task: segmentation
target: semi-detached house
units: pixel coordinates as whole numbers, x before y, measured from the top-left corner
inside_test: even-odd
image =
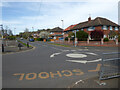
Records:
[[[102,30],[104,33],[104,38],[107,37],[109,38],[109,34],[111,30],[112,31],[118,32],[118,31],[120,27],[119,25],[105,18],[99,17],[98,17],[93,20],[92,21],[90,16],[88,19],[88,21],[82,22],[78,24],[72,25],[65,29],[64,32],[64,34],[65,32],[64,37],[67,37],[69,32],[74,31],[74,30],[79,31],[79,30],[87,32],[89,34],[89,38],[90,36],[91,31],[98,30]]]

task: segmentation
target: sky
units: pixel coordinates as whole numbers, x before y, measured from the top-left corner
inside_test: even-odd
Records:
[[[76,24],[85,21],[87,21],[89,16],[91,16],[92,19],[95,19],[97,17],[101,17],[106,18],[116,23],[118,23],[118,1],[120,0],[49,0],[51,1],[45,0],[5,0],[0,4],[0,7],[2,11],[1,16],[2,14],[2,20],[1,18],[0,24],[4,24],[4,28],[8,28],[12,30],[14,34],[17,34],[21,32],[24,32],[25,28],[28,28],[30,32],[31,31],[37,31],[37,29],[45,29],[49,28],[51,29],[55,27],[59,27],[64,28],[64,29],[73,24]],[[63,27],[62,24],[62,22],[63,23]],[[62,21],[60,20],[63,20],[63,22]]]

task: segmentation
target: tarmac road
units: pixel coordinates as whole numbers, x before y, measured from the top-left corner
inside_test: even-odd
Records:
[[[57,46],[51,45],[43,42],[39,42],[35,41],[37,42],[30,42],[30,44],[36,47],[35,49],[23,52],[20,52],[12,54],[7,54],[2,56],[3,74],[3,88],[66,88],[68,87],[79,80],[82,80],[88,78],[93,77],[97,75],[101,65],[100,62],[100,61],[102,57],[101,53],[106,52],[116,52],[117,50],[118,49],[114,47],[110,48],[106,47],[102,48],[98,47],[79,47],[79,49],[74,48],[70,48]],[[26,40],[23,40],[23,42],[26,42]]]

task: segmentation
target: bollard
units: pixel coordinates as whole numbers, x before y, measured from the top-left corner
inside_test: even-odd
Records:
[[[27,42],[27,48],[29,48],[29,42]]]
[[[103,40],[105,39],[101,38],[101,44],[103,45],[104,44]]]
[[[2,43],[2,52],[4,52],[4,45]]]
[[[22,45],[20,43],[18,44],[19,50],[21,50]]]

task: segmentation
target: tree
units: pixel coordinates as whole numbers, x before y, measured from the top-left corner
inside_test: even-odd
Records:
[[[8,31],[8,35],[11,36],[13,35],[12,30],[9,29]]]
[[[88,33],[87,33],[83,31],[80,31],[76,32],[76,37],[77,37],[79,41],[86,41],[88,37]]]
[[[118,34],[114,31],[110,31],[109,34],[109,38],[116,38],[114,37]]]
[[[68,36],[70,39],[73,35],[75,38],[75,34],[73,32],[69,32],[68,35]]]
[[[41,31],[39,35],[40,37],[41,38],[46,38],[46,40],[49,36],[49,33],[46,31],[42,31],[42,33]]]
[[[101,40],[101,37],[102,39],[104,34],[103,31],[99,30],[95,30],[90,33],[92,34],[90,34],[92,39],[97,40]]]
[[[26,39],[31,36],[31,32],[30,34],[29,29],[26,28],[23,34],[22,33],[22,37]]]

